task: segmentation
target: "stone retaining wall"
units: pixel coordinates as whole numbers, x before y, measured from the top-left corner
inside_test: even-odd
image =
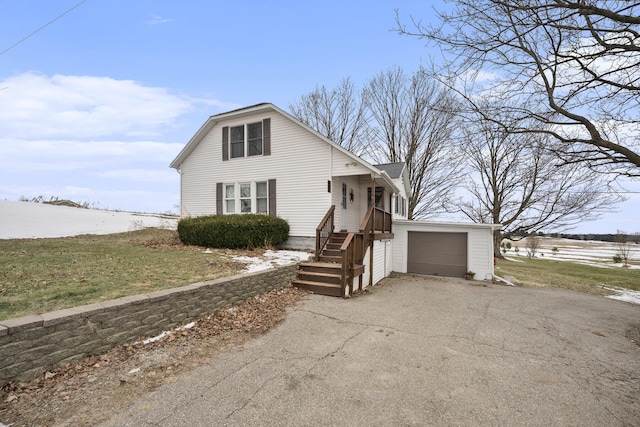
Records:
[[[199,283],[178,288],[137,295],[68,309],[0,321],[0,387],[13,379],[28,379],[36,377],[52,367],[81,359],[89,355],[102,353],[120,344],[152,336],[227,306],[234,305],[254,296],[289,285],[296,277],[298,266],[292,265],[256,273],[241,275]]]

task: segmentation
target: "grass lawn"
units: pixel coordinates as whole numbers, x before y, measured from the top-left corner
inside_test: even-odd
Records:
[[[526,286],[562,288],[592,294],[607,295],[613,293],[602,288],[603,283],[610,287],[618,287],[635,290],[640,290],[640,270],[624,268],[604,268],[563,261],[556,261],[536,258],[532,259],[519,258],[518,261],[498,260],[496,267],[496,274],[502,277],[507,276],[514,278],[514,284]]]
[[[232,275],[240,271],[244,266],[232,260],[231,255],[247,251],[216,250],[206,255],[201,248],[182,246],[174,230],[146,229],[139,231],[108,235],[89,235],[65,238],[0,240],[0,319],[4,319],[76,306],[125,296],[181,286],[201,281]]]

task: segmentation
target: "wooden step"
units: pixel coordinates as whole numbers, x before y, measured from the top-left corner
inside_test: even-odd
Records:
[[[341,286],[338,283],[338,285],[330,283],[323,283],[311,281],[301,280],[294,280],[293,285],[302,289],[309,290],[317,294],[331,296],[342,296]]]
[[[339,263],[315,262],[309,262],[307,263],[301,263],[299,267],[299,273],[312,272],[329,274],[336,275],[340,276],[342,267]],[[364,265],[356,264],[348,273],[350,276],[355,277],[364,274]]]
[[[334,234],[333,233],[327,242],[328,245],[336,244],[342,245],[347,238],[347,236],[337,236]]]
[[[335,274],[341,274],[341,268],[342,270],[341,264],[336,263],[316,262],[309,262],[307,263],[301,263],[299,267],[300,271],[309,272],[315,272]]]
[[[319,258],[319,261],[325,263],[336,263],[341,264],[342,262],[342,257],[340,256],[329,256],[322,254],[321,254]]]
[[[299,271],[297,279],[304,281],[316,282],[325,283],[330,283],[340,285],[341,283],[341,275],[339,274],[325,272]]]
[[[321,255],[325,256],[340,257],[342,256],[342,251],[341,253],[340,249],[335,249],[325,248]]]

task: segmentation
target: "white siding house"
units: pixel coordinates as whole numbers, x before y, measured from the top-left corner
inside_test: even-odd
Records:
[[[276,215],[286,220],[290,227],[290,236],[284,247],[316,249],[316,262],[302,266],[297,284],[321,293],[346,296],[356,287],[364,287],[374,284],[394,271],[404,272],[418,270],[430,271],[435,260],[428,256],[424,262],[418,250],[410,254],[410,247],[423,248],[431,237],[448,240],[441,234],[425,235],[416,233],[434,227],[441,231],[453,232],[458,250],[465,246],[465,255],[457,254],[457,268],[475,269],[481,278],[488,278],[493,272],[493,252],[491,235],[485,235],[490,228],[474,225],[441,225],[407,221],[408,201],[410,194],[408,170],[404,163],[372,165],[326,138],[274,105],[265,103],[212,116],[204,123],[170,165],[180,173],[181,217],[223,214],[250,213]]]
[[[390,196],[399,190],[387,174],[330,141],[286,113],[271,104],[261,104],[254,106],[210,117],[171,164],[181,175],[181,217],[231,213],[225,207],[227,186],[234,185],[234,197],[238,199],[235,207],[236,213],[240,213],[241,198],[239,185],[244,184],[253,198],[251,208],[255,213],[256,205],[256,184],[272,181],[268,197],[274,199],[275,209],[272,213],[288,221],[290,228],[290,239],[286,246],[294,248],[313,248],[315,244],[316,227],[332,204],[336,206],[336,228],[351,231],[359,231],[360,223],[367,209],[366,186],[374,182]],[[248,141],[244,156],[233,157],[232,153],[223,153],[223,130],[245,126],[262,122],[262,132],[268,134],[270,147],[266,151],[266,141],[261,155],[248,155]],[[346,205],[343,201],[342,185],[346,186]],[[219,189],[226,194],[218,194]]]

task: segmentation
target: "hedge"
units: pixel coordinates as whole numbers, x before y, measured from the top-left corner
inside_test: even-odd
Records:
[[[287,240],[289,233],[289,225],[285,220],[274,216],[255,214],[237,214],[233,215],[215,215],[181,219],[178,224],[178,232],[180,239],[184,244],[215,248],[250,248],[277,245]]]

